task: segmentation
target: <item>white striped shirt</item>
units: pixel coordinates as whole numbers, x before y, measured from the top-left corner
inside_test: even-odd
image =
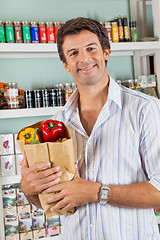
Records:
[[[80,177],[88,180],[105,184],[111,184],[120,185],[148,181],[157,189],[160,191],[160,101],[154,98],[139,92],[131,90],[119,85],[111,78],[110,79],[108,98],[98,117],[90,136],[88,136],[83,127],[79,118],[78,105],[77,101],[79,96],[78,90],[76,90],[67,103],[62,111],[53,116],[53,118],[64,122],[70,129],[73,139],[76,157],[80,174]],[[156,240],[160,239],[155,215],[153,209],[139,209],[116,207],[108,204],[102,205],[99,203],[90,203],[78,208],[73,215],[65,216],[61,216],[62,226],[62,239],[66,240]]]

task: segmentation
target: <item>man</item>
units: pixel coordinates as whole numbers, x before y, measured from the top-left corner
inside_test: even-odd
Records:
[[[52,209],[54,211],[58,209],[67,210],[73,207],[77,207],[76,212],[72,215],[61,217],[62,223],[62,239],[75,240],[138,240],[136,239],[144,240],[159,239],[158,227],[156,221],[153,209],[160,207],[160,145],[159,141],[160,137],[160,108],[159,101],[144,94],[131,90],[119,85],[108,75],[106,66],[110,53],[110,47],[107,36],[103,27],[99,22],[85,18],[77,18],[66,22],[64,26],[60,28],[57,35],[58,43],[58,51],[66,71],[71,73],[75,80],[78,87],[65,106],[63,110],[56,114],[53,118],[64,122],[70,129],[73,139],[80,178],[75,178],[70,182],[58,184],[61,173],[58,165],[42,172],[37,172],[40,168],[47,166],[48,163],[38,164],[28,169],[27,162],[23,163],[21,186],[29,201],[38,206],[40,205],[37,195],[40,192],[48,193],[59,191],[58,193],[48,199],[45,204],[60,200]]]

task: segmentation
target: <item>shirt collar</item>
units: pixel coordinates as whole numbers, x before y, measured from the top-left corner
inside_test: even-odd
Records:
[[[110,77],[109,87],[108,91],[108,95],[107,102],[110,103],[112,101],[116,103],[120,108],[122,108],[121,95],[121,89],[119,85]],[[79,94],[78,87],[71,96],[67,102],[64,108],[64,115],[67,120],[71,117],[74,111],[78,111],[78,102]]]
[[[119,85],[114,81],[116,80],[114,80],[110,77],[109,87],[108,92],[108,97],[107,101],[111,102],[112,101],[116,103],[120,108],[122,108],[121,93],[121,89]]]

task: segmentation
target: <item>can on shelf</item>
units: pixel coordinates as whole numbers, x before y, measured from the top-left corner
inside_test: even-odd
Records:
[[[39,43],[39,37],[38,24],[35,22],[31,22],[31,37],[32,43]]]
[[[59,22],[54,22],[55,30],[55,41],[57,41],[57,38],[56,37],[58,29],[61,27],[61,23]]]
[[[49,91],[49,98],[50,106],[53,107],[57,106],[57,92],[55,88],[51,89]]]
[[[18,87],[16,82],[10,82],[8,83],[7,84],[7,100],[9,109],[14,109],[19,108],[18,92]]]
[[[47,89],[43,89],[42,92],[42,107],[49,107],[50,105],[50,101],[49,97],[50,93],[49,95],[49,90]]]
[[[22,22],[22,27],[23,39],[24,43],[31,43],[31,36],[30,27],[30,23],[26,21]]]
[[[0,43],[5,43],[5,37],[4,24],[1,20],[0,22]]]
[[[16,21],[15,23],[14,21],[14,26],[15,40],[16,43],[22,43],[23,42],[22,35],[22,29],[21,22],[20,21]]]
[[[45,22],[39,22],[39,39],[40,43],[46,43],[47,42],[46,27]]]
[[[42,106],[42,91],[40,90],[34,90],[34,101],[35,105],[34,103],[35,107],[36,108],[41,108]]]
[[[6,21],[5,24],[6,38],[7,43],[15,43],[15,38],[14,33],[13,22],[9,21]]]
[[[46,27],[47,41],[49,43],[55,43],[56,42],[55,39],[55,30],[53,22],[48,22],[46,23]]]
[[[63,85],[62,84],[58,84],[57,86],[56,84],[57,96],[57,106],[63,106],[64,104],[64,98],[65,98],[64,94]]]
[[[30,90],[26,90],[25,92],[24,90],[24,102],[25,108],[34,108],[34,92]]]

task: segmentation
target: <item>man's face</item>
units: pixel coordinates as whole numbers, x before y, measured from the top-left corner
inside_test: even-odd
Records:
[[[103,52],[101,45],[97,36],[93,33],[87,30],[82,30],[79,34],[75,35],[67,35],[64,40],[63,47],[64,54],[66,58],[66,63],[62,62],[67,72],[71,72],[72,76],[76,80],[77,84],[88,85],[92,85],[100,81],[106,80],[107,72],[105,61],[109,59],[109,49],[107,49]]]

